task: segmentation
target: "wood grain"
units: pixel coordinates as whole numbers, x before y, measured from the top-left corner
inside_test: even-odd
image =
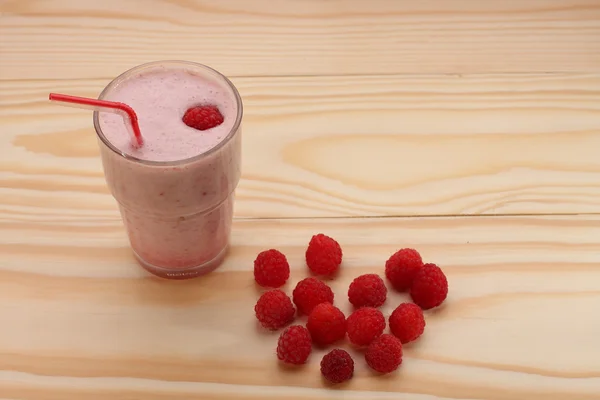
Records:
[[[498,74],[453,76],[410,75],[394,76],[234,78],[245,101],[243,152],[243,178],[239,186],[236,210],[237,217],[293,217],[486,214],[600,213],[600,74]],[[25,213],[24,218],[100,218],[114,213],[115,203],[106,190],[89,112],[48,104],[47,95],[51,90],[95,97],[108,80],[6,80],[0,89],[0,121],[4,131],[0,138],[0,212]]]
[[[138,0],[128,1],[6,0],[0,3],[0,52],[2,56],[0,75],[3,79],[19,79],[25,77],[40,79],[109,78],[137,64],[155,59],[184,59],[206,63],[232,76],[432,73],[598,71],[600,64],[600,3],[596,0],[511,0],[499,1],[453,0],[440,1],[380,0],[278,0]]]
[[[448,399],[531,400],[600,399],[600,349],[597,345],[600,322],[595,316],[600,306],[600,217],[498,217],[286,220],[235,220],[232,252],[221,269],[203,278],[185,282],[168,282],[147,276],[133,261],[119,218],[105,219],[99,230],[95,221],[24,221],[17,215],[0,219],[0,243],[5,243],[0,275],[0,394],[19,400],[60,399],[249,399]],[[400,246],[418,247],[426,261],[437,262],[447,273],[451,289],[444,308],[426,313],[427,332],[419,341],[406,347],[404,363],[399,372],[385,378],[372,376],[356,349],[356,376],[348,385],[333,391],[319,379],[318,364],[323,350],[315,349],[308,365],[298,371],[279,368],[273,353],[277,335],[257,329],[252,309],[260,291],[253,284],[251,265],[254,256],[265,247],[276,247],[285,252],[292,266],[292,277],[284,289],[290,293],[295,283],[307,275],[302,254],[311,235],[319,230],[338,238],[344,250],[343,273],[330,283],[336,294],[336,302],[347,315],[351,311],[345,295],[350,280],[362,272],[383,273],[383,263]],[[382,310],[388,313],[407,296],[392,292]]]

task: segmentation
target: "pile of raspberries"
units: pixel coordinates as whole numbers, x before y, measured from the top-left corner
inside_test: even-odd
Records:
[[[354,348],[364,350],[365,359],[368,366],[378,373],[385,374],[396,370],[402,362],[402,345],[420,338],[425,326],[423,311],[439,306],[447,298],[448,284],[445,275],[437,265],[423,262],[419,253],[415,249],[405,248],[397,251],[385,262],[385,277],[395,291],[408,291],[414,303],[401,303],[388,318],[390,333],[383,333],[386,327],[386,318],[379,309],[386,301],[387,288],[383,279],[377,274],[364,274],[354,279],[348,289],[348,299],[355,309],[347,318],[341,310],[334,305],[334,293],[326,283],[312,275],[298,282],[290,297],[278,288],[284,285],[290,276],[290,267],[285,255],[276,249],[265,250],[258,255],[254,262],[254,276],[258,285],[270,289],[261,295],[255,306],[256,317],[263,327],[272,331],[281,329],[293,322],[297,314],[308,316],[306,326],[298,324],[285,327],[278,340],[276,354],[283,363],[297,365],[306,363],[314,345],[322,348],[342,341],[346,336]],[[323,234],[317,234],[311,238],[305,256],[307,265],[314,275],[331,279],[337,275],[342,259],[342,249],[336,240]],[[320,364],[321,373],[331,383],[340,383],[350,379],[354,372],[354,361],[347,351],[336,347],[323,357]]]

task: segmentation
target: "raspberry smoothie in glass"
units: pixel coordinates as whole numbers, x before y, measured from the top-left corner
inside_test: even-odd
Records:
[[[100,95],[99,99],[125,103],[136,111],[144,145],[134,146],[127,126],[118,114],[94,111],[94,124],[99,140],[104,171],[108,186],[119,205],[121,214],[134,254],[145,269],[154,274],[165,278],[180,279],[195,277],[216,268],[222,261],[228,249],[234,202],[234,191],[240,178],[242,102],[237,90],[227,78],[211,68],[195,63],[179,61],[165,61],[145,64],[129,70],[111,82]],[[184,116],[191,108],[216,108],[223,118],[206,130],[201,124],[215,115],[207,116],[201,112],[194,116],[200,127],[188,126],[189,121],[184,122]]]

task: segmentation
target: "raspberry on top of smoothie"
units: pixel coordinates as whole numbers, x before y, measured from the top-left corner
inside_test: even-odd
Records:
[[[204,105],[190,108],[185,113],[182,119],[184,123],[188,126],[202,131],[210,129],[223,123],[224,118],[217,106],[211,105]]]

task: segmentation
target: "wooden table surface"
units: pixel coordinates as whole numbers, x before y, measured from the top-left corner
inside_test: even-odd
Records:
[[[600,0],[127,0],[5,0],[0,2],[0,395],[2,400],[189,400],[412,399],[567,400],[600,399]],[[209,64],[233,79],[244,99],[243,177],[238,189],[231,255],[220,270],[200,279],[174,283],[149,276],[134,262],[115,202],[106,188],[89,112],[49,105],[46,95],[51,91],[94,97],[116,75],[138,64],[159,59],[184,59]],[[320,231],[339,239],[345,253],[342,275],[332,283],[337,303],[347,314],[346,288],[355,275],[368,272],[383,274],[383,262],[399,247],[415,247],[429,260],[445,268],[451,288],[445,307],[426,313],[427,331],[419,341],[405,347],[404,363],[398,372],[381,378],[372,374],[357,351],[355,379],[337,389],[324,384],[318,372],[322,350],[313,351],[309,364],[297,371],[279,367],[274,352],[277,336],[257,330],[252,308],[259,294],[253,283],[252,262],[258,251],[275,246],[286,253],[293,269],[287,292],[307,273],[302,254],[311,235]],[[388,313],[407,297],[393,293],[383,308]]]

